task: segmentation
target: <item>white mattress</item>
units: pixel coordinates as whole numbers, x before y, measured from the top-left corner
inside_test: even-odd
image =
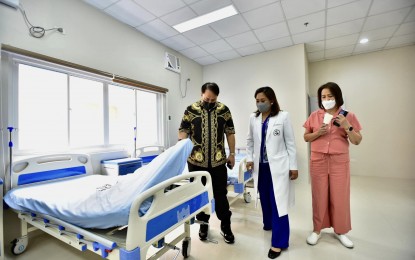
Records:
[[[118,176],[113,176],[93,175],[27,186],[20,186],[8,192],[5,196],[4,200],[10,207],[19,210],[38,212],[56,217],[65,221],[81,227],[90,228],[106,228],[125,225],[128,223],[129,210],[133,200],[142,192],[161,182],[178,175],[182,173],[188,157],[193,146],[189,138],[181,141],[158,156],[149,164],[136,170],[133,174]],[[146,205],[142,205],[140,211],[143,215],[151,202]]]

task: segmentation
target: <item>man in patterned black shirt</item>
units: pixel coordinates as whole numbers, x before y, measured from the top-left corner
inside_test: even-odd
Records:
[[[200,100],[188,106],[184,113],[179,130],[179,139],[190,138],[194,146],[191,154],[188,159],[188,165],[189,171],[206,171],[210,173],[212,180],[212,184],[215,202],[215,209],[218,219],[221,220],[221,233],[226,243],[234,243],[234,236],[231,230],[231,223],[230,219],[232,214],[229,208],[229,203],[227,199],[227,173],[226,164],[232,169],[235,163],[235,131],[231,113],[228,107],[216,100],[219,94],[219,86],[215,83],[205,83],[201,89],[202,92]],[[208,223],[210,216],[202,212],[195,217],[204,223],[200,224],[199,237],[202,240],[206,240],[208,236]],[[224,137],[226,136],[230,153],[227,159],[224,144]]]

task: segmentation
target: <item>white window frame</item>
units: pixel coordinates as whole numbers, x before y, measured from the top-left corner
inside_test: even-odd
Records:
[[[7,91],[8,100],[7,105],[7,119],[8,125],[15,127],[18,131],[13,133],[14,154],[18,156],[36,153],[36,151],[19,149],[18,118],[18,91],[19,65],[21,64],[66,74],[68,83],[67,87],[69,93],[69,77],[73,76],[101,82],[103,85],[103,109],[104,121],[103,125],[104,131],[104,144],[98,146],[77,148],[72,150],[86,150],[84,149],[102,150],[119,147],[119,145],[109,145],[109,96],[108,86],[109,84],[121,87],[128,88],[135,90],[135,101],[137,91],[145,91],[157,94],[157,115],[158,143],[153,145],[158,145],[165,146],[167,133],[166,108],[166,94],[145,89],[142,89],[114,82],[110,78],[84,71],[49,62],[36,59],[18,54],[3,51],[1,52],[3,68],[11,73],[2,73],[6,78],[2,79],[3,83],[7,82],[6,86],[8,86]],[[68,145],[70,141],[70,133],[68,129]],[[137,105],[136,103],[134,113],[136,116],[137,110]],[[67,150],[58,152],[66,152],[71,149],[68,146]],[[137,119],[135,124],[137,127]],[[128,147],[123,147],[128,150]]]

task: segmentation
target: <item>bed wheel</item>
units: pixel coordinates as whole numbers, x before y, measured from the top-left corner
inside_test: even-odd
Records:
[[[23,253],[26,249],[28,242],[28,238],[26,237],[20,237],[22,238],[15,239],[11,242],[12,244],[11,251],[13,255],[19,255]]]
[[[251,194],[248,192],[243,194],[244,198],[244,199],[246,203],[250,203],[251,201]]]
[[[191,246],[191,240],[190,238],[186,238],[183,240],[182,249],[182,254],[184,258],[186,258],[190,256]]]

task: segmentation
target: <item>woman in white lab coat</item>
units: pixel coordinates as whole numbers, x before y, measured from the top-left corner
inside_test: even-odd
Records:
[[[294,205],[294,189],[291,180],[295,180],[298,176],[296,153],[296,149],[293,130],[287,112],[281,111],[274,92],[271,87],[263,87],[256,90],[255,95],[256,103],[258,110],[251,115],[249,122],[249,128],[247,140],[247,166],[248,170],[252,170],[255,187],[255,195],[259,191],[260,198],[263,215],[263,230],[272,230],[272,236],[271,247],[268,253],[269,258],[274,259],[280,255],[282,249],[288,248],[290,229],[289,231],[288,208]]]

